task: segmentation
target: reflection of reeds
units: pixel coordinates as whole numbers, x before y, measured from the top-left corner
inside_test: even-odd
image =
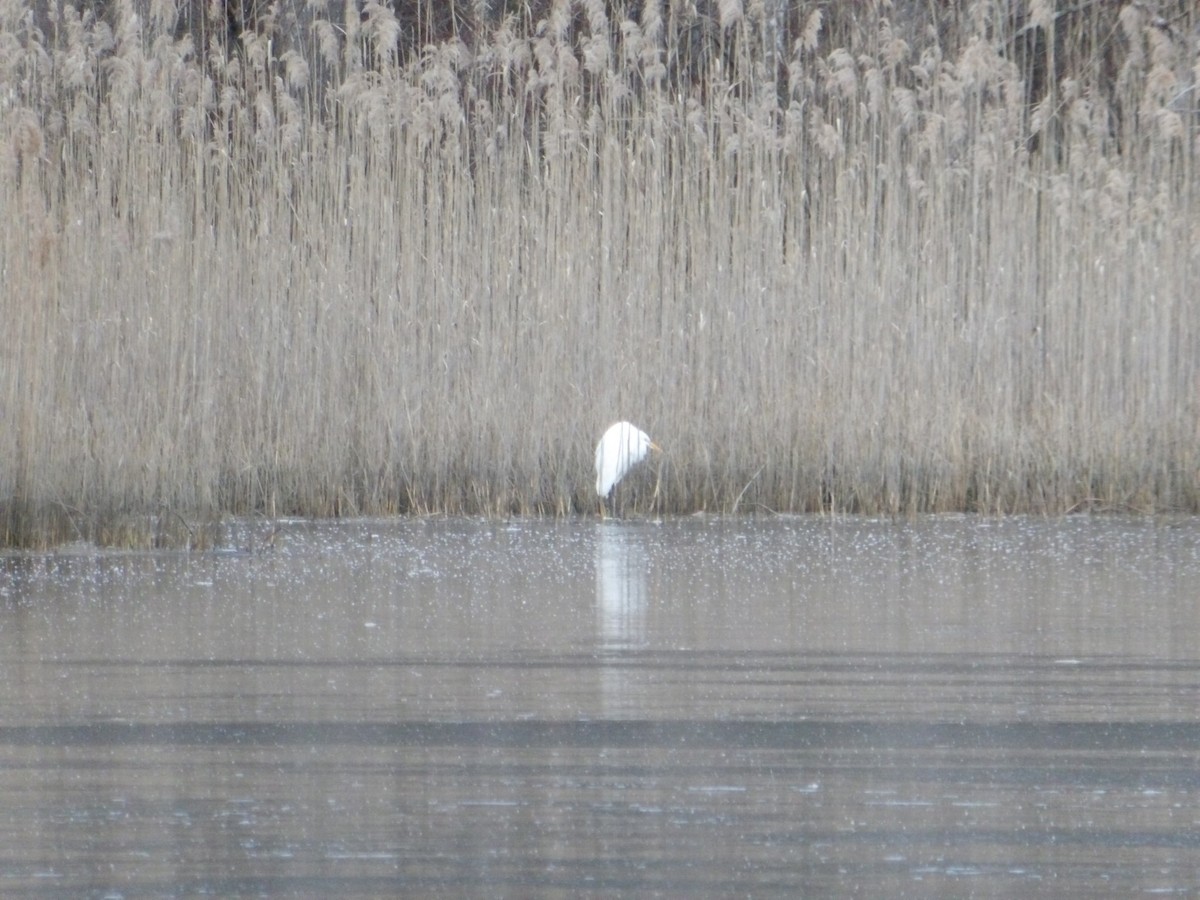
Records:
[[[8,540],[41,539],[70,506],[95,520],[163,510],[330,515],[398,511],[567,513],[592,508],[590,452],[604,424],[623,416],[639,420],[669,452],[656,509],[893,510],[1200,509],[1200,351],[1196,75],[1184,21],[1150,22],[1140,6],[1126,6],[1099,73],[1065,69],[1084,37],[1034,3],[1024,35],[1040,21],[1042,82],[983,14],[915,32],[887,22],[839,31],[812,11],[781,41],[757,4],[719,3],[710,21],[673,4],[647,3],[635,22],[602,3],[536,3],[542,22],[511,19],[406,55],[387,7],[368,4],[361,24],[315,23],[312,59],[248,34],[232,50],[215,39],[199,63],[193,38],[172,39],[169,19],[120,3],[110,23],[81,19],[69,9],[49,37],[36,34],[19,0],[0,0],[6,42],[0,54],[0,257],[5,344],[0,371],[0,496]]]

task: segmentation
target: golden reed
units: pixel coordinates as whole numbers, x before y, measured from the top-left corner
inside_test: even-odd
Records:
[[[102,17],[67,6],[56,20],[28,0],[0,0],[0,322],[0,539],[25,545],[80,538],[130,543],[197,543],[192,523],[234,514],[329,516],[397,512],[567,515],[595,510],[591,456],[601,430],[619,417],[635,420],[666,450],[657,470],[623,488],[628,508],[685,511],[1195,511],[1200,508],[1200,98],[1191,4],[1163,19],[1141,4],[1086,4],[1065,13],[1031,1],[1017,20],[992,4],[848,5],[835,22],[827,4],[645,2],[631,19],[619,3],[545,1],[503,18],[485,2],[464,5],[457,20],[419,21],[428,4],[307,6],[313,20],[282,34],[288,4],[276,4],[232,40],[196,24],[171,0],[117,1]]]

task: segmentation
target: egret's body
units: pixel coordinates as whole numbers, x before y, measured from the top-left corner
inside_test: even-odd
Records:
[[[610,426],[601,439],[596,449],[595,464],[597,475],[596,490],[600,500],[601,515],[605,514],[603,502],[619,482],[632,468],[643,460],[651,450],[660,451],[659,447],[651,441],[648,435],[627,421],[621,421]]]

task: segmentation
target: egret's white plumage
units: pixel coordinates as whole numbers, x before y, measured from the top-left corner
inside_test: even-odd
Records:
[[[633,467],[644,459],[650,450],[660,451],[659,447],[652,442],[648,435],[627,421],[621,421],[610,426],[601,439],[596,449],[595,464],[597,474],[596,491],[602,501],[608,496],[616,485]]]

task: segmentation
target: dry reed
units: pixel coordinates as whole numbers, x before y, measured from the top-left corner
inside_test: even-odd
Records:
[[[634,19],[605,3],[556,0],[521,18],[476,18],[490,28],[401,53],[404,28],[388,7],[370,2],[313,25],[310,56],[247,30],[235,46],[179,30],[180,10],[166,0],[115,3],[109,20],[65,10],[42,29],[27,2],[0,0],[0,321],[0,522],[7,543],[94,537],[124,517],[147,517],[146,541],[164,540],[162,522],[233,513],[332,515],[390,512],[567,514],[594,509],[590,453],[604,425],[631,417],[668,450],[660,470],[625,488],[632,507],[663,510],[1026,511],[1200,509],[1200,232],[1198,78],[1191,12],[1164,23],[1141,4],[1125,5],[1094,66],[1063,73],[1064,59],[1097,27],[1031,2],[1027,21],[1007,20],[989,4],[946,7],[947,20],[906,29],[883,15],[831,24],[820,6],[718,3],[707,18],[687,4],[646,2]],[[1042,35],[1040,81],[1015,49],[1030,32]]]

